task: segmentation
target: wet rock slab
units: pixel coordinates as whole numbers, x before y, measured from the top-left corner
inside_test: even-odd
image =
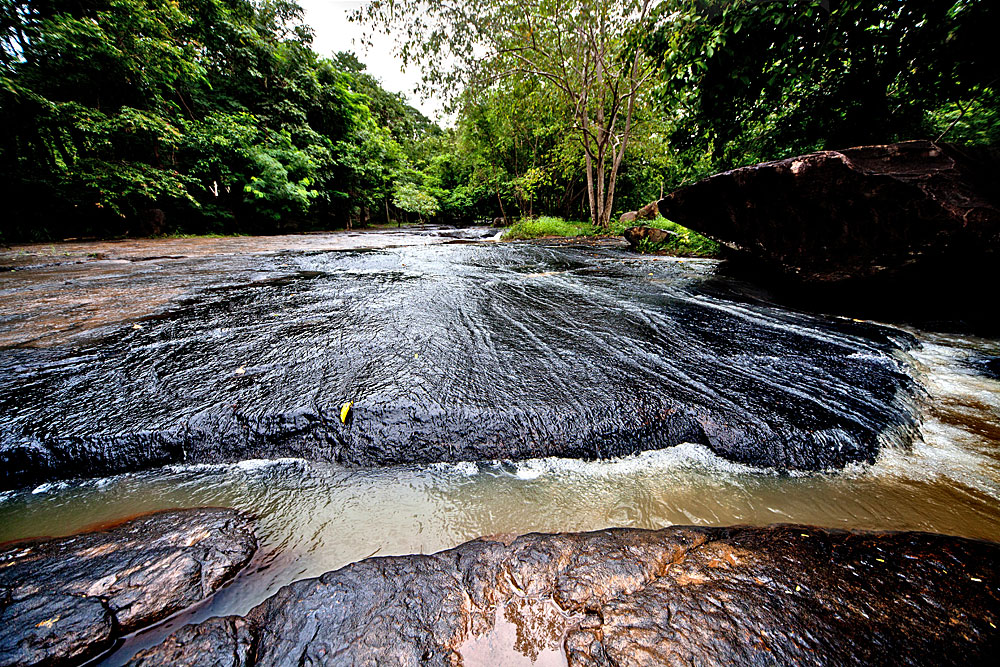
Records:
[[[215,463],[257,458],[295,457],[358,466],[547,457],[608,458],[690,442],[706,446],[727,459],[758,466],[815,470],[874,460],[882,446],[907,446],[915,425],[917,389],[903,356],[908,337],[899,331],[783,309],[730,288],[712,261],[638,258],[626,251],[533,244],[436,246],[360,252],[328,252],[201,258],[197,275],[208,282],[153,317],[100,330],[85,345],[0,348],[0,487],[13,488],[71,476],[95,476],[171,463]],[[341,423],[341,406],[353,400],[352,418]],[[164,267],[159,275],[192,269]]]
[[[696,664],[979,664],[991,661],[1000,645],[1000,545],[925,533],[852,533],[797,526],[764,528],[670,528],[658,531],[615,529],[583,534],[529,535],[507,540],[485,538],[434,555],[373,558],[286,587],[243,617],[218,618],[181,629],[160,645],[136,654],[131,666],[185,665],[420,664],[430,665],[509,664],[565,656],[570,666]]]
[[[0,666],[76,665],[111,648],[115,641],[125,634],[157,622],[210,596],[247,564],[257,547],[251,520],[231,509],[208,508],[165,512],[140,517],[107,529],[53,540],[22,542],[0,548]]]

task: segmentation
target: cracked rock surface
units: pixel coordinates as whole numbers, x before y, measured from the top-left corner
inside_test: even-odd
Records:
[[[25,542],[0,547],[0,665],[9,666],[78,664],[108,649],[122,635],[150,625],[210,596],[247,564],[257,548],[252,521],[232,509],[206,508],[163,512],[140,517],[103,530],[50,540]]]
[[[132,667],[163,665],[401,665],[546,664],[549,658],[572,665],[791,664],[974,664],[988,661],[1000,646],[1000,544],[922,533],[859,533],[795,526],[763,528],[669,528],[661,530],[613,529],[591,533],[483,538],[437,554],[367,559],[319,577],[290,584],[243,617],[216,618],[180,629],[160,645],[136,654]]]

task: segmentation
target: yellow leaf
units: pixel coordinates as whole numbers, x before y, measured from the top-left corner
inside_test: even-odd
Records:
[[[340,416],[342,423],[346,423],[346,419],[347,419],[351,411],[354,401],[349,401],[344,403],[341,409]]]
[[[55,624],[60,618],[60,614],[56,616],[49,619],[36,624],[36,627],[41,627],[48,628]]]

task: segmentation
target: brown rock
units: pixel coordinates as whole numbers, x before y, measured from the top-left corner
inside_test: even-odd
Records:
[[[628,212],[621,215],[619,221],[631,223],[640,220],[653,220],[659,215],[658,208],[658,201],[653,201],[637,211]]]
[[[644,239],[651,244],[658,245],[666,242],[677,236],[675,232],[668,230],[657,229],[643,226],[626,229],[623,235],[629,244],[631,248],[636,249]]]
[[[784,273],[806,282],[834,282],[940,271],[942,264],[961,266],[990,263],[1000,248],[1000,214],[995,176],[998,162],[993,155],[927,140],[820,152],[741,168],[716,175],[672,193],[658,203],[661,215],[731,246]]]
[[[764,528],[669,528],[658,531],[615,529],[583,534],[527,535],[508,541],[477,540],[435,555],[373,558],[286,587],[242,618],[230,617],[183,628],[161,645],[136,654],[132,666],[193,665],[411,664],[416,665],[505,664],[566,658],[569,665],[760,664],[976,664],[989,662],[1000,642],[1000,545],[926,533],[857,533],[796,526]]]
[[[247,564],[257,547],[250,519],[231,509],[209,508],[164,512],[140,517],[104,530],[45,541],[20,542],[0,549],[0,665],[11,666],[77,664],[110,648],[118,637],[160,620],[210,596]]]

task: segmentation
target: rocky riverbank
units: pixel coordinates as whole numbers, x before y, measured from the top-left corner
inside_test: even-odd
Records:
[[[253,524],[247,517],[229,509],[207,508],[156,513],[92,532],[58,539],[21,542],[0,547],[0,664],[10,667],[77,665],[112,648],[123,635],[153,624],[201,601],[230,581],[250,560],[257,547]]]
[[[695,664],[988,664],[1000,646],[1000,544],[921,533],[856,533],[795,526],[766,528],[670,528],[657,531],[614,529],[590,533],[484,538],[435,555],[374,558],[287,586],[243,617],[217,618],[179,630],[160,645],[136,654],[131,666],[183,665],[422,664],[558,664],[565,659],[571,666]]]

